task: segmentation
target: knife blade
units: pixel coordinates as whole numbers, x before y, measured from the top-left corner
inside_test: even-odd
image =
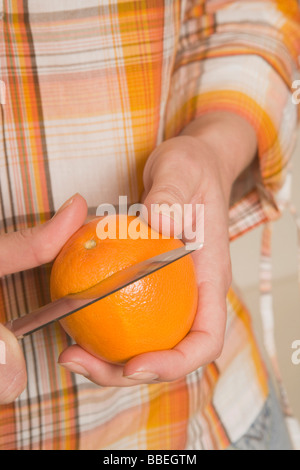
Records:
[[[72,294],[45,305],[38,309],[6,323],[5,325],[19,339],[40,329],[51,323],[80,310],[143,278],[193,252],[202,248],[204,244],[200,244],[189,249],[187,245],[172,250],[156,256],[128,267],[115,273],[88,289],[79,293]]]

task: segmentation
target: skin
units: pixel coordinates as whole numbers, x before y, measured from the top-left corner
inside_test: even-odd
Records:
[[[196,318],[191,331],[173,350],[148,353],[135,357],[123,366],[109,364],[90,355],[76,344],[62,352],[58,363],[72,372],[84,375],[93,382],[102,386],[133,386],[137,384],[176,380],[219,357],[223,349],[226,321],[226,296],[231,283],[231,268],[228,233],[228,212],[231,189],[236,178],[255,158],[257,151],[256,135],[252,127],[240,116],[226,112],[211,112],[197,119],[188,125],[179,136],[166,141],[156,148],[148,159],[144,171],[144,191],[143,200],[150,214],[151,204],[163,203],[174,204],[201,203],[205,205],[205,244],[203,249],[193,254],[199,289],[199,303]],[[1,276],[40,265],[53,260],[67,239],[84,223],[87,213],[86,201],[79,195],[74,195],[49,222],[29,230],[17,232],[0,237],[0,256]],[[10,331],[0,324],[0,339],[7,345],[6,364],[0,364],[0,403],[11,403],[26,386],[26,367],[19,343]],[[158,230],[161,220],[157,218],[150,221],[152,226]],[[176,223],[172,221],[174,233],[176,234]]]

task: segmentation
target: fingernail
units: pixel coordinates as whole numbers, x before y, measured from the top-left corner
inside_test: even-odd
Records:
[[[86,377],[89,375],[88,371],[82,366],[79,364],[73,362],[69,362],[67,363],[59,363],[59,365],[63,367],[69,371],[74,373],[82,375]]]
[[[140,372],[136,372],[130,375],[124,377],[134,380],[142,380],[149,381],[154,380],[158,378],[158,375],[154,373],[146,371],[142,371]]]
[[[75,198],[78,193],[77,193],[74,195],[69,199],[59,208],[55,214],[56,215],[62,212],[63,211],[72,204]]]

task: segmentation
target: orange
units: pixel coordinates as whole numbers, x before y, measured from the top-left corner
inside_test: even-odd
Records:
[[[122,363],[139,354],[152,351],[171,349],[186,336],[190,329],[196,313],[198,297],[195,269],[191,256],[187,256],[171,264],[77,312],[64,318],[60,322],[65,331],[83,348],[95,356],[114,363]],[[70,238],[57,257],[52,268],[50,285],[52,301],[72,293],[77,293],[95,285],[112,274],[131,265],[170,250],[182,246],[182,241],[175,238],[164,238],[139,218],[122,215],[120,216],[106,216],[106,222],[112,222],[113,217],[117,227],[116,238],[98,239],[97,225],[104,218],[97,218],[83,226]],[[129,233],[130,224],[138,222],[140,237],[136,239],[124,238],[124,230]]]

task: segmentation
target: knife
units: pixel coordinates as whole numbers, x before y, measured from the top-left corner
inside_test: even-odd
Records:
[[[14,320],[7,322],[5,327],[12,331],[18,339],[22,339],[26,335],[30,334],[49,324],[84,308],[143,278],[193,252],[202,248],[204,244],[191,244],[190,247],[186,245],[151,258],[126,268],[115,273],[88,289],[79,293],[69,295],[43,306],[40,308]]]

